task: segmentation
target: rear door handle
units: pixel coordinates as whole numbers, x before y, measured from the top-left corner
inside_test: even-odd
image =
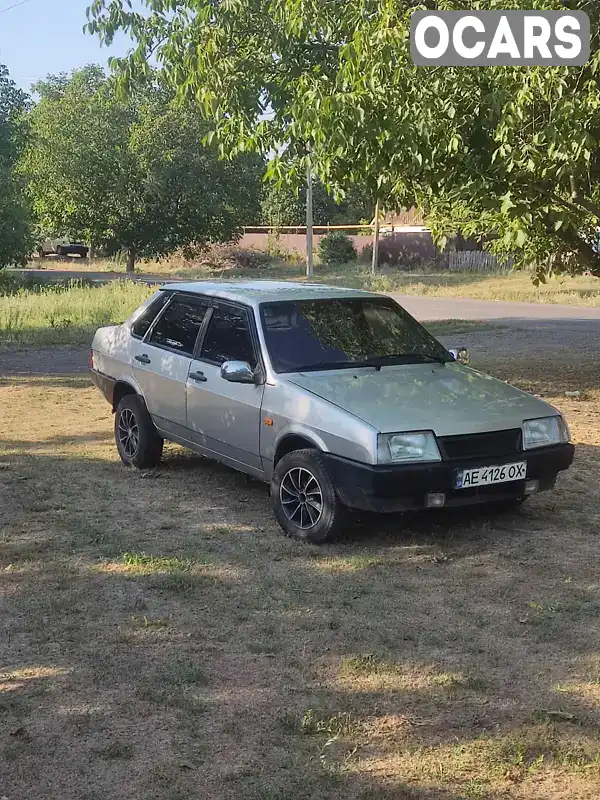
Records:
[[[195,381],[200,382],[205,382],[208,380],[202,371],[198,371],[197,372],[189,374],[189,378]]]
[[[151,364],[151,359],[145,354],[141,354],[143,355],[136,355],[135,358],[138,362],[145,364]]]

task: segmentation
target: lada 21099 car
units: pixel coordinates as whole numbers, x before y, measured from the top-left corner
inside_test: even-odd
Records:
[[[368,292],[317,285],[262,281],[231,283],[190,282],[164,285],[122,325],[100,328],[94,336],[91,358],[92,378],[114,408],[116,446],[124,464],[152,468],[160,462],[165,438],[270,483],[274,513],[284,533],[314,542],[330,540],[341,530],[347,509],[389,512],[484,503],[518,503],[535,492],[551,489],[559,472],[571,466],[574,452],[566,422],[554,407],[460,362],[391,298]]]

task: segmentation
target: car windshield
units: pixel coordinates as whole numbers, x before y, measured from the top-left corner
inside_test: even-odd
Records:
[[[387,365],[432,362],[444,362],[452,360],[449,352],[403,309],[389,298],[358,297],[337,299],[286,301],[261,304],[261,318],[267,347],[274,370],[279,373],[308,371],[355,367],[373,367],[377,369]]]

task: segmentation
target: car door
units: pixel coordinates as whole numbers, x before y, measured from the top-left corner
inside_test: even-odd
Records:
[[[209,301],[200,297],[175,294],[165,306],[138,345],[133,361],[134,374],[143,392],[147,407],[159,429],[185,436],[186,416],[186,384],[197,339],[210,305]]]
[[[248,467],[252,472],[262,471],[259,443],[260,429],[260,413],[264,388],[263,384],[230,383],[221,376],[221,365],[226,361],[246,361],[255,369],[259,364],[259,348],[252,311],[245,307],[218,301],[214,305],[201,342],[198,359],[192,362],[187,387],[187,424],[196,442],[227,463],[239,468]]]

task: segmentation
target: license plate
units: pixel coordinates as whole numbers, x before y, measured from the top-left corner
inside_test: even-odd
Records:
[[[461,489],[521,480],[525,480],[527,469],[527,462],[518,462],[497,466],[490,466],[471,469],[461,470],[456,473],[455,489]]]

